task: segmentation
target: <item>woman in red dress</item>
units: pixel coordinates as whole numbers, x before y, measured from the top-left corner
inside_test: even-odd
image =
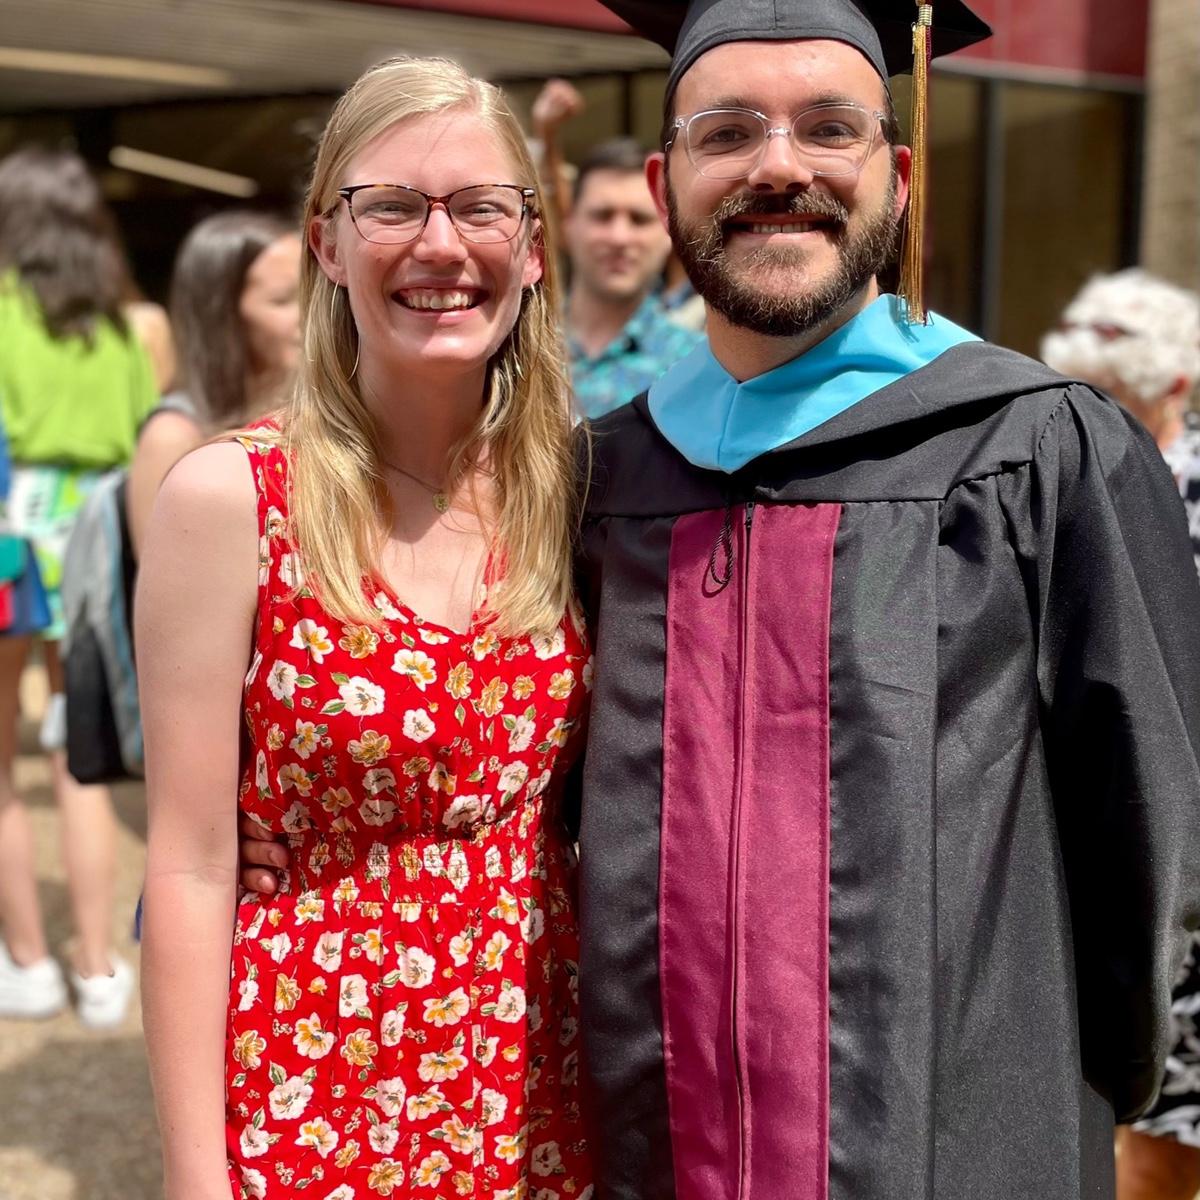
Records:
[[[271,422],[188,455],[165,481],[145,544],[137,616],[150,804],[144,967],[145,1020],[164,1146],[167,1200],[437,1198],[586,1200],[593,1192],[580,1114],[573,859],[558,812],[564,776],[580,744],[592,665],[571,599],[569,546],[574,510],[569,401],[536,178],[519,128],[497,91],[444,61],[398,60],[371,69],[337,105],[322,141],[307,202],[302,300],[305,351],[294,401]],[[288,838],[291,866],[277,893],[235,900],[238,813]]]

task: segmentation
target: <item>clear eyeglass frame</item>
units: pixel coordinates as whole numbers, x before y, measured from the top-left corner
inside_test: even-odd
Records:
[[[535,189],[519,185],[499,183],[472,184],[443,195],[435,196],[407,184],[369,183],[338,188],[337,195],[345,201],[353,225],[361,237],[375,244],[404,244],[419,239],[424,232],[434,207],[441,205],[461,239],[477,244],[498,244],[512,241],[518,234],[527,217],[538,215],[532,202],[536,195]],[[403,226],[377,226],[366,222],[361,211],[356,211],[355,198],[371,191],[400,191],[423,200],[424,212],[420,219]],[[520,210],[505,219],[504,224],[476,227],[463,224],[455,209],[455,199],[466,193],[498,191],[513,192],[520,198]],[[503,231],[511,226],[511,232]]]
[[[814,175],[832,177],[852,175],[863,168],[879,139],[886,113],[853,103],[836,102],[813,105],[796,114],[788,125],[774,125],[766,114],[750,108],[730,107],[704,110],[685,116],[677,116],[671,126],[672,136],[664,145],[668,153],[679,139],[680,133],[689,160],[696,171],[705,178],[727,180],[745,178],[757,170],[765,154],[771,137],[788,136],[797,160],[805,163]],[[814,155],[802,146],[796,134],[797,125],[806,117],[849,111],[861,114],[870,120],[870,135],[848,156],[834,155],[844,160],[836,167],[813,165]],[[753,150],[740,154],[730,153],[705,157],[693,143],[692,132],[698,121],[724,115],[756,118],[764,134]]]

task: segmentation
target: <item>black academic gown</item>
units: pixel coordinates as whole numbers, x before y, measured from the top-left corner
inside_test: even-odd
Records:
[[[582,1004],[598,1158],[597,1200],[1071,1200],[1112,1196],[1112,1126],[1150,1103],[1168,1045],[1168,993],[1199,898],[1197,818],[1200,813],[1200,597],[1179,497],[1151,438],[1112,401],[1025,358],[986,344],[966,344],[731,476],[692,467],[660,436],[642,398],[597,423],[580,584],[592,620],[599,666],[581,791]]]

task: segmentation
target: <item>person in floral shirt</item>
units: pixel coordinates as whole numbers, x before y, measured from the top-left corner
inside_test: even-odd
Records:
[[[340,100],[322,140],[307,205],[302,300],[305,353],[294,399],[271,420],[187,456],[165,481],[144,546],[137,617],[150,809],[144,956],[145,1022],[164,1149],[166,1200],[374,1199],[589,1200],[594,1191],[580,1104],[574,856],[560,813],[564,779],[580,747],[592,671],[587,635],[572,602],[569,553],[574,501],[569,397],[535,177],[519,128],[498,92],[447,62],[399,59],[374,67]],[[287,840],[292,862],[276,890],[235,901],[238,817]]]

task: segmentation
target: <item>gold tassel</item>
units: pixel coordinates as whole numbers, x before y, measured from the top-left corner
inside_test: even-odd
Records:
[[[928,160],[928,101],[933,13],[932,3],[917,3],[918,13],[913,29],[914,64],[913,69],[911,131],[912,162],[906,223],[903,240],[899,294],[904,302],[905,320],[910,324],[929,324],[924,295],[924,230],[927,202]]]

